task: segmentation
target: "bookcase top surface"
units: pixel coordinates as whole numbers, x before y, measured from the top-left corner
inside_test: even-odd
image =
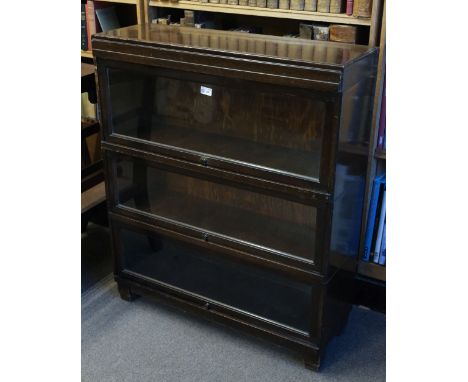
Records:
[[[234,31],[228,31],[156,24],[141,24],[112,30],[93,35],[93,40],[108,40],[140,44],[197,50],[201,50],[215,54],[237,54],[251,57],[268,57],[286,60],[290,62],[296,61],[335,67],[343,67],[377,49],[368,46],[312,40],[256,34]]]

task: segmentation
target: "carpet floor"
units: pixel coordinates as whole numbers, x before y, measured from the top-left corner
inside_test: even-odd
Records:
[[[347,381],[352,382],[385,381],[385,315],[354,306],[343,333],[329,343],[320,373],[305,369],[301,357],[288,350],[223,326],[202,320],[173,308],[155,302],[150,298],[144,297],[131,302],[120,300],[113,277],[109,275],[82,293],[82,381],[105,382],[109,381],[158,382],[201,381],[205,382],[240,381],[284,382],[289,381]]]

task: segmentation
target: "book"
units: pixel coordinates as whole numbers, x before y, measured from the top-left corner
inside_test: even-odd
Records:
[[[353,11],[353,16],[363,18],[369,18],[371,17],[372,9],[372,0],[354,0]]]
[[[301,38],[310,40],[313,39],[313,25],[301,23],[299,25],[299,37]]]
[[[379,262],[379,258],[381,247],[381,243],[383,234],[383,230],[385,222],[386,212],[386,191],[384,187],[382,202],[381,205],[381,210],[379,218],[379,223],[376,238],[375,246],[374,251],[373,262],[378,264]]]
[[[317,10],[318,12],[329,13],[330,11],[330,0],[318,0],[317,3]]]
[[[344,0],[330,0],[330,13],[342,13],[344,10]]]
[[[329,39],[329,27],[315,25],[313,26],[314,36],[314,40],[328,41]]]
[[[346,0],[346,14],[350,16],[353,14],[353,6],[354,0]]]
[[[106,32],[110,30],[119,28],[120,26],[115,9],[113,5],[96,9],[96,15],[100,26],[103,32]]]
[[[81,4],[81,50],[86,51],[88,50],[88,37],[87,31],[86,10],[86,4],[82,3]]]
[[[383,91],[382,95],[381,106],[379,122],[379,127],[377,145],[377,149],[384,150],[384,138],[386,130],[386,80],[384,77]]]
[[[248,6],[256,7],[257,5],[257,0],[248,0]]]
[[[92,48],[91,39],[92,35],[96,33],[95,15],[94,10],[94,3],[95,2],[88,0],[86,4],[86,19],[87,23],[88,45],[88,50],[92,50]]]
[[[238,0],[238,5],[241,6],[248,6],[248,0]]]
[[[380,251],[379,261],[379,265],[385,265],[386,263],[386,221],[384,224],[382,241]]]
[[[357,29],[355,26],[349,25],[333,24],[329,26],[330,30],[330,41],[350,43],[356,43]]]
[[[290,1],[288,0],[279,0],[279,9],[289,9],[290,3]]]
[[[257,4],[256,6],[258,7],[265,8],[267,3],[267,1],[265,0],[257,0]]]
[[[372,241],[378,204],[380,191],[382,183],[385,179],[385,175],[381,175],[383,176],[376,177],[373,182],[373,186],[372,190],[371,199],[369,206],[368,217],[363,250],[362,260],[368,262],[370,258]]]
[[[277,9],[278,7],[278,0],[267,0],[267,7],[271,9]]]
[[[290,9],[293,10],[300,10],[300,11],[304,10],[304,0],[290,0]]]
[[[305,0],[304,6],[304,10],[307,11],[313,11],[313,12],[317,11],[317,0]]]

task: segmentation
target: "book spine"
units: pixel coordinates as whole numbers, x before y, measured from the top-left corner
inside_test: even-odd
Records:
[[[386,221],[384,224],[382,240],[380,251],[379,265],[385,265],[386,261]]]
[[[346,14],[350,16],[353,14],[353,6],[354,0],[346,0]]]
[[[379,223],[377,234],[373,261],[378,264],[379,262],[379,258],[381,247],[382,238],[383,234],[383,230],[385,222],[386,210],[386,190],[384,190],[383,195]]]
[[[343,4],[344,6],[344,4],[343,0],[330,0],[330,13],[342,13],[344,9]]]
[[[317,3],[317,11],[320,12],[325,13],[329,13],[330,11],[330,0],[318,0]]]
[[[296,10],[303,11],[304,9],[304,0],[290,0],[290,9],[292,10]]]
[[[267,7],[271,9],[277,9],[278,7],[278,0],[267,0]]]
[[[86,9],[86,4],[81,3],[81,50],[87,51],[88,49],[88,39],[87,30]]]
[[[369,208],[368,216],[367,225],[364,243],[363,253],[362,260],[368,262],[370,257],[371,248],[373,231],[374,231],[375,219],[377,210],[378,198],[379,200],[380,183],[378,179],[374,179],[371,200]]]
[[[357,7],[355,3],[354,9],[355,7],[356,11],[355,15],[353,10],[353,15],[363,18],[369,18],[371,17],[372,9],[372,0],[357,0]]]
[[[257,6],[257,0],[248,0],[248,6],[255,7]]]
[[[265,0],[257,0],[257,7],[265,8],[267,3],[267,1]]]
[[[330,28],[330,41],[342,42],[351,43],[356,43],[357,29],[355,26],[347,25],[336,24],[332,24],[329,28]]]
[[[94,35],[97,31],[95,19],[95,10],[94,1],[88,0],[87,2],[87,6],[88,36],[89,36],[88,40],[89,44],[88,49],[91,50],[92,48],[92,42],[91,44],[92,39],[92,35]]]
[[[304,10],[307,11],[313,11],[313,12],[317,11],[317,0],[305,0],[304,6]]]
[[[290,1],[288,0],[279,0],[279,9],[289,9],[290,3]]]
[[[239,0],[238,3],[239,6],[248,6],[248,0]]]

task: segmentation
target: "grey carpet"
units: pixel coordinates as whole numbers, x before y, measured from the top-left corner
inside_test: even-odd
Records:
[[[385,315],[356,307],[352,310],[347,326],[341,335],[330,342],[319,373],[305,369],[301,358],[293,352],[217,324],[209,323],[170,307],[156,303],[150,298],[141,298],[131,303],[121,300],[110,275],[82,294],[82,380],[95,382],[120,381],[142,382],[146,381],[169,382],[190,381],[216,382],[223,381],[282,381],[385,381]]]

